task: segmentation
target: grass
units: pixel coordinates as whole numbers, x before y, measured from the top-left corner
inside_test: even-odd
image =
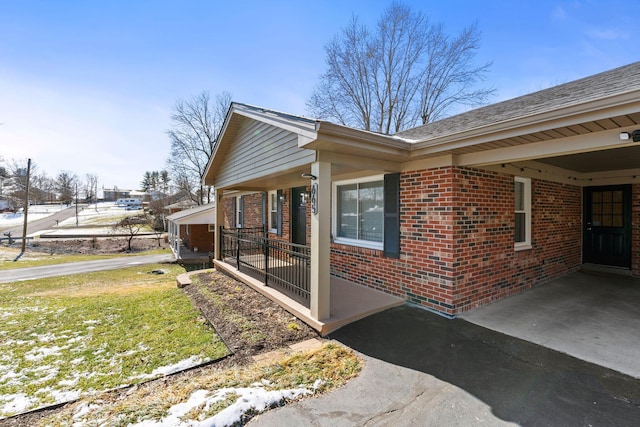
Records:
[[[0,358],[0,417],[31,408],[102,390],[142,381],[154,373],[155,369],[175,364],[195,356],[201,360],[217,359],[229,353],[223,343],[201,317],[189,300],[175,285],[175,276],[184,271],[179,265],[141,265],[119,270],[59,277],[0,285],[0,338],[3,348]],[[155,269],[166,270],[164,275],[148,274]]]
[[[215,415],[237,402],[238,395],[232,390],[245,387],[261,388],[268,391],[277,390],[289,390],[317,384],[316,393],[323,393],[339,387],[359,373],[361,369],[361,360],[349,349],[337,344],[330,343],[315,351],[294,355],[266,366],[254,365],[238,368],[222,369],[212,368],[198,375],[180,379],[170,383],[165,382],[149,384],[127,393],[126,400],[115,394],[96,396],[70,406],[43,421],[46,425],[63,426],[90,421],[107,426],[124,426],[144,420],[158,420],[167,416],[169,409],[175,405],[186,402],[195,392],[204,390],[212,394],[223,389],[231,389],[222,399],[207,407],[202,405],[186,413],[179,421],[185,425]],[[84,416],[78,416],[88,409],[92,408]]]
[[[34,267],[52,265],[75,262],[89,261],[114,258],[126,256],[133,256],[159,254],[167,254],[171,251],[168,249],[159,249],[137,252],[115,254],[93,255],[67,254],[48,254],[44,252],[35,252],[28,250],[19,260],[14,261],[20,252],[18,249],[8,248],[3,248],[0,252],[0,270]]]

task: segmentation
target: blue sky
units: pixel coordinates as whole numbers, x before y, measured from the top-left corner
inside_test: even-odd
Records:
[[[41,170],[54,177],[61,170],[98,174],[100,186],[137,189],[145,171],[162,169],[169,154],[168,130],[172,108],[177,99],[186,99],[205,90],[213,94],[224,91],[231,92],[234,100],[305,116],[305,103],[324,68],[324,46],[355,14],[366,24],[374,24],[390,1],[363,0],[353,1],[213,1],[198,0],[58,1],[0,0],[0,156],[6,160],[32,158]],[[497,88],[496,102],[640,60],[640,44],[637,37],[640,2],[634,0],[552,1],[499,1],[423,0],[405,2],[444,26],[452,35],[476,20],[483,37],[477,61],[494,61],[487,82]]]

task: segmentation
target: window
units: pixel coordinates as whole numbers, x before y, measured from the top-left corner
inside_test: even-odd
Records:
[[[384,233],[384,183],[382,175],[365,179],[344,181],[334,183],[334,234],[336,242],[351,244],[373,248],[382,249]]]
[[[514,177],[514,195],[515,203],[514,207],[515,213],[515,229],[514,234],[515,250],[531,249],[531,182],[530,178]]]
[[[244,211],[243,201],[243,196],[237,196],[235,205],[236,207],[236,219],[235,223],[237,228],[242,228],[244,221],[243,211]]]
[[[268,226],[269,232],[277,233],[278,227],[278,195],[276,190],[272,191],[269,191],[268,196]]]

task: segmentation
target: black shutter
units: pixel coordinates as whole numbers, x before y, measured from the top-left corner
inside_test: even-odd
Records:
[[[384,174],[384,257],[400,258],[400,173]]]
[[[282,202],[283,194],[283,190],[277,190],[277,235],[281,237],[283,233],[282,231],[283,227],[283,209]]]
[[[240,196],[239,201],[239,225],[242,227],[246,227],[244,219],[244,196]]]

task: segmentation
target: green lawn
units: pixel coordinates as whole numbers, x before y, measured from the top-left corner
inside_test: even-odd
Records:
[[[114,388],[125,384],[139,382],[177,366],[220,358],[227,354],[228,350],[210,327],[203,320],[186,295],[176,287],[175,276],[184,271],[180,266],[162,264],[137,266],[120,270],[59,277],[0,285],[0,416],[5,416],[44,405],[85,395],[90,392]],[[165,270],[167,274],[157,275],[148,273],[157,269]]]

